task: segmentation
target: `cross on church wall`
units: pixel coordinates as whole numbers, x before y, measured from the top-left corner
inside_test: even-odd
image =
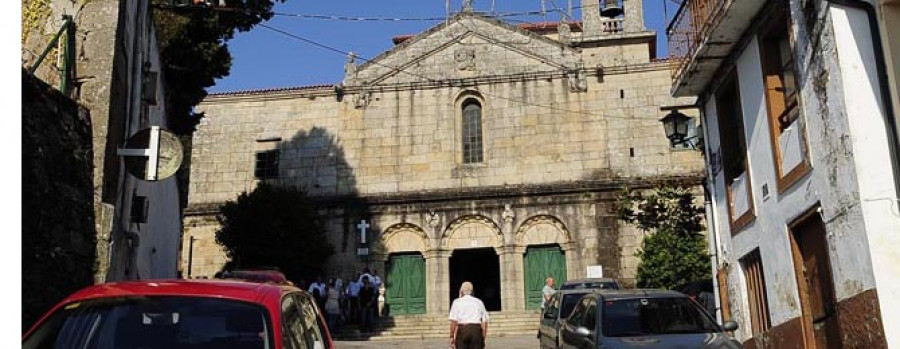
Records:
[[[356,226],[360,231],[360,240],[361,244],[366,244],[366,232],[369,227],[370,229],[370,226],[366,220],[361,220],[361,222]]]

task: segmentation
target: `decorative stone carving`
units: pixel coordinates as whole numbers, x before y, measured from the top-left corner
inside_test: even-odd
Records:
[[[427,225],[433,228],[437,228],[440,224],[440,218],[439,216],[436,212],[432,211],[426,215],[426,221]]]
[[[472,12],[474,11],[474,7],[473,6],[474,0],[463,0],[462,5],[462,11],[465,12]]]
[[[516,233],[515,240],[518,245],[524,245],[548,244],[557,243],[563,246],[572,241],[571,234],[562,222],[555,217],[547,215],[538,215],[527,219],[519,228]]]
[[[567,72],[567,76],[570,89],[571,92],[583,92],[587,91],[587,83],[584,70],[584,62],[579,60],[575,63],[575,67]]]
[[[505,208],[502,214],[502,217],[505,223],[511,223],[513,222],[515,218],[515,214],[513,210],[511,209],[511,205],[509,204],[505,204]]]
[[[558,35],[559,41],[567,45],[570,45],[572,41],[571,34],[571,29],[569,25],[566,21],[560,21],[557,29],[558,31]]]
[[[454,55],[456,66],[458,70],[469,71],[475,71],[475,49],[471,47],[461,47],[456,50]]]
[[[356,58],[356,54],[353,52],[349,52],[344,68],[345,74],[344,82],[346,85],[350,85],[354,84],[357,78],[358,72],[358,67],[355,62]]]
[[[363,87],[361,91],[354,97],[354,102],[355,108],[359,109],[367,107],[370,101],[372,93],[368,90],[366,86],[366,82],[363,82]]]

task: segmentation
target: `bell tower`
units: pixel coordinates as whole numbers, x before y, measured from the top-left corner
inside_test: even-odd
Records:
[[[642,6],[642,0],[581,0],[581,6],[583,26],[583,35],[582,40],[587,41],[598,40],[605,36],[637,33],[647,31],[644,26]]]

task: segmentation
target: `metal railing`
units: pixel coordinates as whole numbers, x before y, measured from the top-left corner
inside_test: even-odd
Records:
[[[684,0],[667,28],[667,33],[669,49],[669,55],[672,60],[671,68],[673,81],[678,78],[689,64],[693,54],[705,37],[709,35],[711,28],[715,27],[721,19],[720,13],[729,0]]]
[[[27,70],[30,74],[34,74],[51,50],[59,44],[60,39],[64,36],[61,67],[55,67],[59,71],[60,79],[60,91],[67,96],[71,86],[73,78],[75,50],[75,31],[73,19],[70,15],[62,15],[63,24],[59,30],[45,48],[35,61]]]

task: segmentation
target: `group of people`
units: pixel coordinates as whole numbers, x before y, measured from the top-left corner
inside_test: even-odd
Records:
[[[315,282],[310,283],[307,290],[314,297],[326,316],[329,329],[333,331],[338,324],[349,323],[360,324],[363,331],[370,332],[374,331],[375,321],[379,311],[379,297],[381,293],[382,281],[375,269],[371,271],[367,268],[353,278],[346,280],[339,278],[330,278],[327,284],[323,282],[321,276],[317,278]]]

